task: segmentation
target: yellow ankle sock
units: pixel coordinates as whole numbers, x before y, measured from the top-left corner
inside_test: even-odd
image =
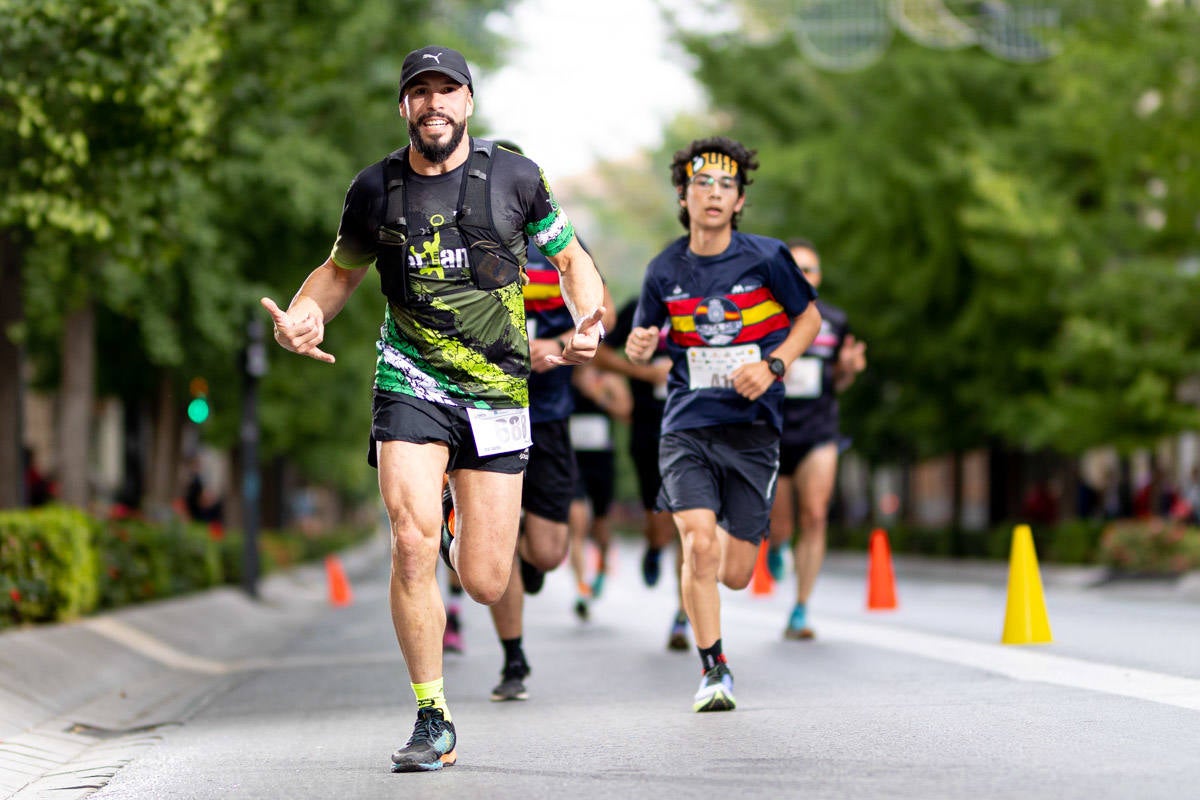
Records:
[[[425,708],[430,707],[442,710],[444,718],[448,722],[452,720],[444,694],[443,678],[439,677],[435,680],[423,683],[412,683],[411,686],[416,698],[418,708]]]

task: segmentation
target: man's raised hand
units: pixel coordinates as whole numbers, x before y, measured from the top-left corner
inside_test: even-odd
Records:
[[[657,326],[652,326],[647,328],[637,327],[632,330],[627,338],[625,350],[627,358],[634,364],[647,364],[657,348],[659,337],[659,330]]]
[[[286,349],[327,363],[335,363],[335,357],[321,350],[318,345],[323,341],[324,325],[319,314],[308,313],[301,316],[295,317],[280,309],[272,299],[264,297],[259,301],[272,317],[274,325],[274,336],[277,342]]]
[[[594,357],[603,332],[603,327],[600,322],[605,310],[604,306],[600,306],[584,319],[579,322],[574,333],[566,343],[561,355],[549,355],[545,356],[545,362],[554,366],[579,365],[588,362]]]

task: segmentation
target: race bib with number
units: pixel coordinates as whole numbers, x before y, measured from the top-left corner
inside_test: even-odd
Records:
[[[689,375],[689,388],[693,390],[706,389],[732,389],[731,373],[739,366],[761,361],[761,353],[758,344],[750,344],[730,347],[690,347],[687,352]]]
[[[529,408],[509,409],[482,409],[468,408],[467,411],[478,454],[482,456],[487,456],[520,450],[530,447],[532,445]]]
[[[569,434],[571,445],[574,450],[591,452],[612,450],[612,440],[608,417],[602,414],[577,414],[569,417]]]
[[[784,378],[785,390],[785,396],[791,398],[815,398],[820,396],[822,385],[822,360],[814,357],[802,357],[795,360],[789,368]]]

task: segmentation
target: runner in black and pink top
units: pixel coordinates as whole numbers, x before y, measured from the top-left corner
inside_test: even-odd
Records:
[[[768,560],[773,576],[783,579],[783,545],[792,541],[799,516],[799,532],[793,547],[796,582],[796,600],[783,635],[788,640],[814,639],[814,632],[807,622],[807,605],[825,554],[828,509],[836,479],[839,450],[839,437],[837,393],[848,387],[865,367],[865,345],[850,334],[845,311],[820,300],[816,302],[822,317],[821,329],[809,349],[791,365],[785,376],[784,422],[778,486],[771,518],[771,533]],[[821,279],[820,257],[810,241],[795,238],[787,243],[797,265],[812,285],[819,286]]]

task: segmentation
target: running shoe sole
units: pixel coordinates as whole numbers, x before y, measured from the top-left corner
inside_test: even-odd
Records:
[[[725,691],[723,687],[717,686],[709,695],[694,702],[693,706],[693,710],[697,712],[723,711],[734,710],[737,705],[733,696]]]
[[[436,771],[448,766],[452,766],[456,764],[456,750],[453,750],[441,756],[438,760],[431,762],[425,762],[393,763],[391,770],[395,773]]]
[[[800,629],[790,628],[785,629],[783,636],[784,640],[800,641],[815,640],[815,630],[806,626]]]
[[[506,680],[493,689],[490,698],[494,702],[523,701],[528,699],[528,693],[522,681],[518,680]]]

